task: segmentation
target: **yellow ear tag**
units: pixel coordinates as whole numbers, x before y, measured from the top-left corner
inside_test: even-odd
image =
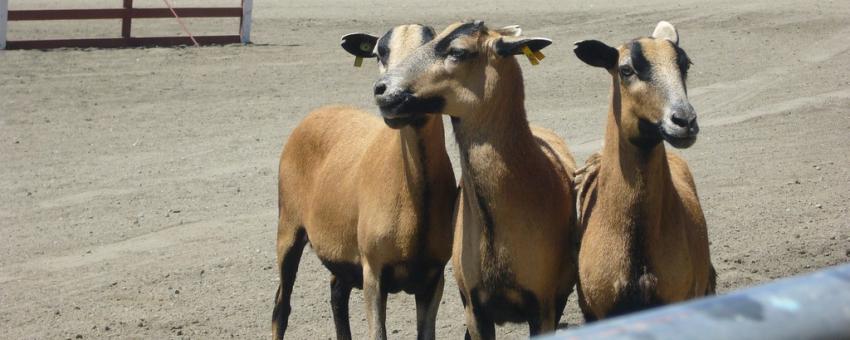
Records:
[[[538,65],[539,63],[538,59],[536,57],[533,52],[532,52],[528,46],[522,46],[522,51],[528,59],[531,64],[534,65]]]
[[[541,52],[538,50],[539,51],[534,51],[533,53],[537,60],[543,60],[545,57],[545,55]]]
[[[366,52],[370,52],[373,48],[372,44],[367,43],[363,42],[365,43],[361,43],[359,47],[361,51]],[[363,62],[363,57],[357,56],[356,55],[354,66],[357,67],[361,67]]]

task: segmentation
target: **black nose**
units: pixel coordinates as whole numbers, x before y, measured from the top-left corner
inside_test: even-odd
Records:
[[[690,128],[696,126],[696,120],[697,116],[693,108],[690,104],[686,104],[685,106],[674,108],[671,117],[671,121],[676,125],[683,128]]]
[[[387,84],[382,81],[380,81],[376,83],[374,87],[374,95],[376,95],[376,96],[384,94],[387,88]]]
[[[676,125],[681,127],[686,128],[690,126],[690,121],[685,118],[681,118],[674,114],[671,118],[672,122]]]

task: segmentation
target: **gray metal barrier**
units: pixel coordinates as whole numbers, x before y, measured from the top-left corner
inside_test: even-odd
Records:
[[[594,323],[539,338],[542,339],[753,339],[850,339],[850,264],[844,264],[801,276],[784,279],[730,293],[663,307]]]

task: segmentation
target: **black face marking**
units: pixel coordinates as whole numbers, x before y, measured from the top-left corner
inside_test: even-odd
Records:
[[[378,42],[377,52],[377,56],[382,65],[386,66],[388,62],[390,55],[390,51],[389,44],[394,34],[395,28],[393,28],[380,38]]]
[[[687,78],[687,74],[690,66],[692,63],[690,59],[683,49],[681,49],[678,45],[668,41],[676,52],[677,56],[676,62],[679,68],[680,72],[683,82],[684,87],[684,82]]]
[[[659,126],[644,119],[639,119],[638,124],[638,135],[629,139],[630,143],[636,146],[647,155],[651,152],[653,148],[659,144],[663,139]]]
[[[434,39],[435,35],[434,29],[428,26],[422,26],[422,28],[420,32],[421,34],[422,44],[428,43],[429,42]]]
[[[437,43],[435,47],[435,53],[439,56],[445,56],[448,52],[449,47],[452,41],[462,36],[470,36],[481,31],[482,25],[476,21],[472,23],[465,23],[459,26],[439,41]]]
[[[458,62],[471,59],[477,57],[479,53],[469,51],[464,49],[450,48],[446,54],[446,57],[450,57],[454,60]]]
[[[639,79],[643,81],[649,81],[652,77],[652,72],[651,65],[648,61],[644,55],[642,51],[642,47],[639,41],[633,41],[630,45],[631,57],[632,65]]]

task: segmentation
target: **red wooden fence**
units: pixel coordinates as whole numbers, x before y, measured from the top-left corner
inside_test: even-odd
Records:
[[[194,45],[190,36],[157,37],[133,37],[131,33],[133,19],[164,18],[172,18],[176,15],[182,18],[240,18],[239,34],[229,35],[194,35],[194,39],[199,45],[245,43],[250,42],[250,33],[252,0],[242,0],[242,7],[173,8],[174,12],[169,8],[133,8],[133,0],[123,0],[123,8],[95,9],[63,9],[41,10],[10,10],[6,13],[7,0],[0,0],[0,50],[5,45],[5,49],[45,49],[65,47],[83,48],[87,47],[110,48],[124,47]],[[6,28],[6,18],[11,21],[116,19],[122,19],[121,38],[81,39],[31,40],[5,40]]]

